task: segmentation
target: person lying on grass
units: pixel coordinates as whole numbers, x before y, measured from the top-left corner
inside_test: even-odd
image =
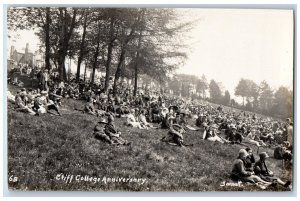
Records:
[[[126,140],[125,140],[121,137],[121,133],[116,127],[114,123],[114,117],[111,115],[109,115],[108,118],[108,122],[105,126],[104,129],[104,133],[109,137],[109,141],[107,141],[111,144],[120,145],[130,145],[131,143]]]
[[[265,162],[267,158],[269,158],[268,154],[266,152],[262,152],[259,154],[260,160],[255,163],[254,168],[255,174],[259,176],[259,177],[265,181],[270,182],[276,182],[285,187],[288,187],[291,183],[291,181],[284,182],[279,178],[273,175],[275,174],[270,170],[268,168]]]
[[[231,179],[232,179],[236,181],[249,182],[257,185],[261,184],[266,185],[270,185],[273,183],[265,181],[258,176],[252,171],[248,171],[245,166],[245,162],[247,155],[248,157],[248,152],[244,149],[240,149],[238,155],[238,157],[233,163],[231,174]]]

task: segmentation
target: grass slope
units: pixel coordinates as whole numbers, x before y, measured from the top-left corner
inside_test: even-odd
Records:
[[[82,102],[68,99],[63,101],[64,107],[61,117],[53,116],[46,114],[39,116],[32,116],[8,109],[8,165],[9,175],[18,176],[18,182],[9,182],[9,189],[14,190],[40,190],[45,191],[49,190],[82,191],[243,191],[254,191],[261,190],[254,186],[238,187],[220,187],[221,181],[227,181],[232,167],[232,163],[237,156],[238,150],[244,146],[238,145],[226,145],[202,140],[202,132],[190,131],[184,136],[186,143],[194,143],[194,147],[183,147],[171,146],[159,141],[166,134],[167,130],[156,129],[148,130],[140,130],[123,126],[124,119],[116,119],[116,123],[122,132],[123,137],[133,143],[129,146],[115,146],[106,144],[94,138],[92,134],[97,121],[96,117],[81,113],[73,110],[74,106],[82,107]],[[128,183],[122,183],[87,182],[83,181],[67,183],[55,179],[56,175],[60,173],[96,177],[127,177],[146,178],[146,184]],[[281,162],[270,158],[267,165],[281,178],[287,178],[287,171],[283,172]],[[282,188],[270,188],[269,191],[287,190]],[[269,155],[273,155],[273,149],[265,148]]]

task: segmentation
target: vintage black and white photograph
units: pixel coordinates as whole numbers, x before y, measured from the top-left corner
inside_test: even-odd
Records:
[[[9,191],[76,191],[111,192],[204,192],[242,191],[289,192],[294,190],[293,158],[294,94],[293,86],[294,54],[294,9],[256,8],[193,8],[145,7],[57,6],[7,6],[6,34],[7,108],[7,174]]]

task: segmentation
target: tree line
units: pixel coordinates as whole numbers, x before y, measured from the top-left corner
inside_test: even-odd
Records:
[[[49,7],[38,7],[16,8],[12,7],[8,9],[8,28],[10,31],[27,30],[35,29],[38,37],[42,42],[41,48],[45,53],[45,68],[49,70],[54,67],[58,72],[60,81],[67,81],[67,75],[65,64],[66,59],[70,58],[77,61],[76,80],[79,82],[83,64],[88,68],[92,69],[91,86],[95,81],[95,76],[96,68],[106,72],[104,89],[107,90],[110,77],[114,77],[113,93],[116,94],[118,83],[121,77],[134,78],[134,95],[136,95],[137,89],[137,84],[139,75],[146,74],[152,77],[159,82],[164,83],[168,73],[172,72],[185,60],[186,56],[185,50],[186,46],[182,43],[184,35],[191,27],[191,22],[181,23],[175,10],[166,8],[95,8]]]
[[[212,79],[209,83],[204,74],[200,78],[195,75],[189,75],[179,74],[174,76],[168,82],[169,87],[175,95],[197,99],[203,99],[214,103],[237,108],[249,111],[282,118],[283,117],[291,117],[293,113],[293,91],[285,87],[281,86],[276,90],[272,89],[268,83],[265,80],[258,84],[251,80],[241,78],[235,89],[234,95],[242,98],[242,104],[237,103],[231,96],[228,90],[222,90],[222,84]],[[208,92],[209,96],[206,96]]]
[[[85,78],[87,68],[91,69],[92,73],[90,84],[93,85],[95,81],[95,73],[97,69],[105,72],[105,79],[104,90],[108,89],[110,78],[114,76],[113,93],[116,94],[119,81],[123,76],[134,80],[134,95],[137,95],[138,80],[141,75],[146,75],[152,78],[157,82],[171,90],[176,95],[204,99],[216,103],[262,113],[275,116],[291,116],[293,109],[293,92],[282,86],[274,92],[265,80],[258,85],[253,80],[241,79],[235,89],[235,95],[242,97],[243,101],[242,105],[238,104],[231,96],[228,90],[223,90],[221,84],[213,79],[209,83],[204,74],[199,78],[194,75],[175,74],[171,79],[168,75],[185,62],[187,49],[184,43],[186,34],[192,28],[193,22],[182,22],[176,10],[167,8],[106,8],[52,7],[29,7],[23,8],[9,7],[7,22],[9,31],[28,30],[34,29],[42,44],[40,48],[45,52],[45,70],[56,69],[62,82],[67,80],[67,74],[65,66],[66,59],[71,58],[77,62],[76,81],[79,82],[83,70]],[[85,69],[81,69],[84,63]]]

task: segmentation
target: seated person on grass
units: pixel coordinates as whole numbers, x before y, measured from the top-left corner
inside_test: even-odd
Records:
[[[168,132],[167,136],[164,137],[160,140],[167,143],[173,145],[183,146],[183,133],[185,132],[182,126],[181,126],[177,124],[174,124],[170,125],[170,130]]]
[[[126,124],[128,126],[132,126],[130,127],[136,128],[143,129],[143,128],[140,123],[140,122],[137,121],[135,115],[135,109],[131,109],[130,112],[127,117]]]
[[[17,107],[15,107],[17,111],[19,111],[30,114],[31,115],[36,115],[36,111],[35,113],[34,110],[33,110],[31,105],[29,104],[27,104],[26,95],[26,91],[18,91],[17,95],[15,97],[15,106]]]
[[[255,158],[253,154],[253,150],[249,147],[248,146],[245,150],[247,151],[248,155],[245,159],[244,161],[246,170],[249,171],[253,171],[253,168],[255,167],[253,167],[255,163]]]
[[[228,130],[226,139],[232,144],[239,144],[241,143],[243,138],[241,134],[237,132],[237,129],[235,125],[232,125],[229,130]]]
[[[265,162],[267,158],[269,158],[268,154],[265,152],[263,152],[259,154],[260,160],[255,163],[254,168],[255,174],[259,176],[259,177],[265,181],[270,182],[276,182],[284,186],[284,187],[288,187],[291,183],[291,181],[284,182],[280,179],[277,177],[275,177],[273,172],[269,170]]]
[[[111,144],[122,145],[130,145],[131,143],[125,140],[121,137],[121,133],[116,127],[114,123],[114,117],[111,115],[109,115],[108,118],[108,122],[105,127],[104,129],[104,133],[108,136],[111,142]]]
[[[95,109],[94,105],[96,102],[96,100],[92,98],[91,99],[90,97],[89,102],[86,103],[84,107],[84,111],[85,113],[97,116],[101,115],[105,113],[105,111],[101,110]]]
[[[47,91],[41,91],[41,96],[37,96],[35,100],[34,101],[34,106],[38,112],[39,113],[49,113],[54,115],[58,115],[61,116],[61,115],[56,104],[51,100],[49,99]],[[55,110],[57,114],[51,112],[51,110]]]
[[[274,150],[274,158],[280,160],[291,161],[292,159],[292,154],[290,148],[291,147],[288,141],[284,141],[283,143],[277,146]]]
[[[216,142],[216,141],[222,143],[222,144],[224,143],[228,143],[229,141],[219,136],[218,135],[217,130],[218,128],[216,124],[212,124],[214,125],[211,125],[209,130],[206,132],[205,133],[204,139],[207,140],[211,141]]]
[[[102,116],[99,121],[95,127],[94,129],[94,133],[93,134],[95,138],[101,140],[110,144],[114,144],[113,143],[108,135],[104,132],[105,126],[107,123],[107,122]]]
[[[261,183],[265,185],[269,185],[273,183],[269,182],[267,182],[261,179],[259,176],[255,175],[253,171],[247,171],[245,165],[245,160],[248,155],[247,151],[245,149],[241,149],[240,148],[238,157],[233,163],[233,165],[231,173],[231,177],[233,180],[245,182],[249,182],[254,184],[258,184]]]
[[[254,128],[252,128],[250,132],[244,139],[244,141],[249,143],[252,144],[256,145],[258,147],[262,146],[266,146],[266,144],[261,140],[259,138],[256,133],[257,130]]]
[[[169,113],[167,113],[162,119],[162,121],[160,125],[160,128],[163,129],[170,129],[170,126],[173,122],[172,123],[173,119],[169,117]]]
[[[139,116],[139,120],[141,124],[142,127],[147,128],[153,128],[153,125],[148,122],[147,122],[145,114],[145,110],[143,109],[142,109]]]

